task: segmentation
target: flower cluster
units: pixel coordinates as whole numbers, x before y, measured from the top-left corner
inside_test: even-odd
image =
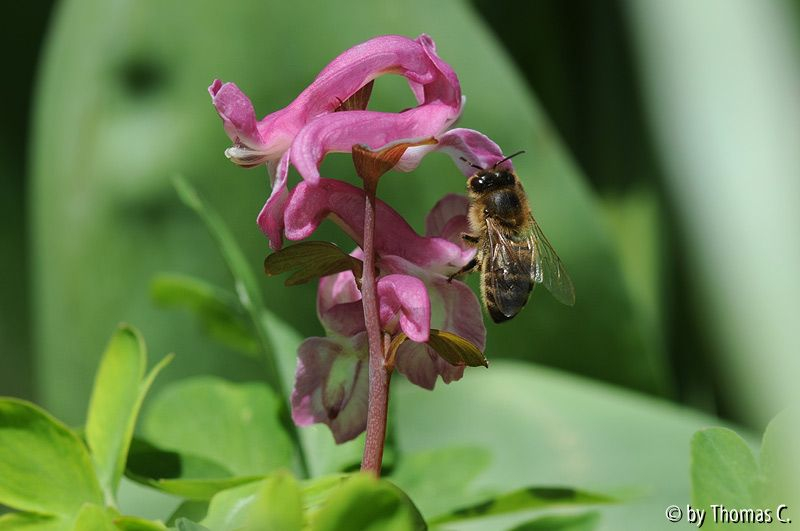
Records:
[[[433,41],[425,34],[414,40],[400,36],[382,36],[353,47],[332,61],[292,103],[258,121],[250,100],[234,84],[215,81],[208,89],[233,145],[225,153],[233,162],[246,167],[267,165],[272,191],[257,220],[275,250],[281,249],[284,237],[295,241],[309,237],[327,216],[340,226],[361,247],[363,234],[365,191],[344,182],[320,177],[319,165],[328,152],[351,152],[354,146],[363,145],[375,150],[400,142],[421,144],[424,138],[432,141],[406,149],[394,169],[411,172],[425,155],[435,150],[449,154],[465,176],[474,172],[469,163],[487,167],[505,158],[497,145],[481,133],[467,129],[449,129],[461,113],[464,101],[458,79],[451,67],[438,57]],[[375,250],[379,272],[377,283],[381,330],[392,337],[401,332],[409,338],[397,351],[395,368],[415,384],[432,390],[438,376],[447,383],[461,378],[465,367],[451,365],[426,344],[431,328],[460,335],[482,350],[486,339],[479,302],[467,285],[447,277],[471,260],[476,250],[465,246],[459,235],[467,229],[467,200],[463,196],[447,195],[433,209],[427,219],[426,234],[420,237],[396,211],[378,199],[376,206]],[[321,421],[329,425],[337,442],[347,441],[365,430],[367,406],[367,344],[361,291],[351,270],[320,279],[317,304],[318,317],[326,329],[326,338],[308,338],[301,346],[292,404],[294,421],[301,426]],[[397,113],[365,110],[372,80],[384,74],[404,75],[419,105]],[[286,183],[290,164],[296,168],[303,180],[291,191]],[[361,256],[358,246],[352,256]]]

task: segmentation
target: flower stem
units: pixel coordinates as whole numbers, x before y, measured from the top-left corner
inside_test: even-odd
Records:
[[[375,203],[376,183],[365,182],[365,210],[363,248],[364,256],[364,265],[362,279],[362,298],[369,349],[369,387],[368,410],[365,447],[361,466],[361,470],[370,472],[377,476],[380,475],[386,432],[389,391],[391,370],[385,366],[383,341],[381,335],[375,273],[375,253],[374,244],[375,222]]]

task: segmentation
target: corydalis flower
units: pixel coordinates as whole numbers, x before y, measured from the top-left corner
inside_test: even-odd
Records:
[[[289,163],[293,164],[304,178],[316,182],[319,178],[318,165],[327,152],[349,152],[356,143],[376,148],[402,138],[433,137],[447,129],[461,113],[462,99],[457,77],[450,67],[436,55],[434,42],[427,36],[423,35],[415,40],[400,36],[381,36],[351,48],[332,61],[292,103],[258,121],[252,104],[236,85],[215,80],[209,88],[212,100],[223,121],[226,132],[234,144],[225,153],[231,160],[247,168],[266,163],[269,171],[272,193],[258,217],[258,223],[268,237],[273,248],[280,249],[282,242],[282,211],[288,197],[286,185]],[[390,73],[405,76],[419,106],[398,113],[377,112],[362,110],[335,112],[346,101],[380,75]]]
[[[290,105],[258,121],[250,101],[234,84],[215,81],[208,90],[234,146],[225,151],[230,160],[247,167],[266,164],[273,190],[257,219],[274,249],[281,249],[284,236],[290,240],[306,239],[326,217],[338,224],[360,247],[363,243],[365,191],[344,182],[320,177],[319,165],[328,152],[351,152],[358,145],[384,153],[402,147],[402,157],[391,162],[395,170],[412,171],[426,154],[437,150],[448,154],[466,177],[474,172],[473,164],[489,168],[505,158],[497,145],[481,133],[467,129],[449,129],[461,113],[463,102],[459,81],[452,68],[437,56],[433,41],[424,34],[415,40],[399,36],[381,36],[354,47],[333,60]],[[397,349],[392,366],[414,383],[431,390],[440,376],[445,383],[462,378],[464,363],[444,361],[428,343],[433,329],[452,333],[482,350],[486,339],[479,302],[467,285],[446,278],[470,261],[476,250],[465,246],[460,234],[467,229],[467,199],[450,195],[439,202],[428,217],[426,236],[417,235],[400,215],[384,203],[376,201],[374,251],[379,272],[376,285],[381,331],[389,340],[403,333],[408,339]],[[329,425],[338,443],[349,440],[364,430],[367,415],[368,351],[362,294],[351,270],[320,279],[317,305],[318,315],[326,330],[326,338],[309,338],[301,345],[292,404],[293,419],[302,426],[320,421]],[[386,73],[404,75],[418,105],[398,113],[365,111],[372,80]],[[291,192],[287,186],[287,174],[291,163],[304,179]],[[502,164],[513,170],[510,160]],[[360,257],[359,247],[352,255]]]
[[[381,330],[392,337],[403,331],[410,339],[401,344],[396,354],[396,368],[412,382],[431,390],[439,376],[446,383],[462,378],[464,365],[453,365],[444,360],[426,343],[431,328],[453,333],[465,338],[482,350],[485,342],[485,332],[479,302],[469,287],[459,281],[449,282],[447,276],[469,261],[474,251],[463,246],[459,234],[467,229],[467,201],[463,196],[449,195],[440,201],[429,214],[426,225],[426,236],[420,236],[393,210],[381,201],[377,203],[378,221],[375,241],[380,271],[377,284]],[[300,346],[295,388],[292,395],[292,417],[299,426],[322,422],[330,427],[337,442],[344,442],[360,434],[366,426],[368,385],[367,374],[368,355],[361,295],[352,272],[348,271],[322,278],[319,283],[317,312],[328,336],[309,338]],[[303,197],[303,216],[291,204],[287,211],[287,228],[298,222],[303,225],[329,210],[345,226],[358,223],[365,192],[348,184],[322,178],[319,186],[299,185],[299,197]],[[358,248],[352,255],[362,256]]]

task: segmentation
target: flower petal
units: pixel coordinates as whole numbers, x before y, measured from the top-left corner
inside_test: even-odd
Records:
[[[431,314],[430,300],[424,283],[419,279],[411,276],[399,274],[392,274],[378,278],[377,289],[382,329],[392,334],[396,331],[392,330],[398,323],[400,328],[410,339],[420,342],[426,342],[429,337]]]
[[[270,247],[274,250],[281,249],[283,240],[284,220],[284,213],[290,194],[287,187],[287,182],[289,159],[289,152],[287,152],[277,161],[271,161],[267,163],[272,189],[271,194],[257,217],[257,223],[270,241]]]
[[[253,106],[249,98],[233,83],[223,83],[218,78],[207,88],[212,98],[212,102],[223,121],[224,128],[230,139],[236,144],[242,144],[254,149],[264,147],[257,129],[257,121]]]
[[[425,344],[406,340],[397,350],[395,366],[397,370],[405,376],[412,383],[429,390],[434,389],[437,377],[439,373],[435,360],[439,356],[429,347]]]
[[[361,300],[361,294],[358,288],[352,271],[346,271],[336,274],[321,278],[319,284],[317,298],[317,311],[319,319],[327,331],[345,337],[353,336],[365,330],[363,307]]]
[[[316,184],[320,178],[318,166],[326,154],[332,152],[351,152],[353,145],[366,145],[371,149],[376,150],[388,144],[407,139],[412,141],[439,135],[459,116],[460,106],[455,107],[439,103],[429,103],[398,113],[391,113],[371,111],[356,111],[342,112],[320,116],[304,127],[297,136],[292,145],[292,163],[304,179]]]
[[[470,231],[468,216],[469,200],[462,195],[454,194],[449,194],[438,201],[426,218],[426,237],[441,237],[458,245],[464,253],[474,253],[476,249],[463,240],[462,234]]]
[[[429,145],[410,148],[406,151],[395,169],[408,172],[416,168],[424,156],[433,151],[442,151],[450,156],[465,176],[472,176],[476,171],[472,164],[484,168],[489,168],[505,158],[499,146],[486,136],[476,130],[457,128],[449,131],[437,137],[438,143],[434,145]],[[503,163],[503,167],[513,171],[513,165],[510,160]]]
[[[330,216],[357,244],[361,244],[364,219],[364,191],[347,183],[330,179],[321,179],[316,186],[304,180],[294,189],[285,211],[285,236],[291,240],[299,240],[310,236],[325,217]],[[375,246],[378,256],[398,255],[416,264],[437,271],[454,271],[466,264],[475,250],[465,252],[459,245],[441,238],[419,236],[397,212],[380,200],[376,204],[376,225]]]
[[[348,340],[337,341],[325,338],[309,338],[300,345],[298,352],[298,362],[295,385],[292,395],[292,418],[297,425],[305,426],[315,423],[324,423],[329,426],[337,443],[343,443],[358,436],[366,428],[368,390],[368,369],[365,333]]]

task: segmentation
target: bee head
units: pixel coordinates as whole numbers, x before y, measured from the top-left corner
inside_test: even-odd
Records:
[[[489,170],[483,170],[470,177],[468,181],[469,190],[475,193],[482,193],[493,190],[515,186],[516,181],[516,177],[511,171],[500,169],[491,169]]]

